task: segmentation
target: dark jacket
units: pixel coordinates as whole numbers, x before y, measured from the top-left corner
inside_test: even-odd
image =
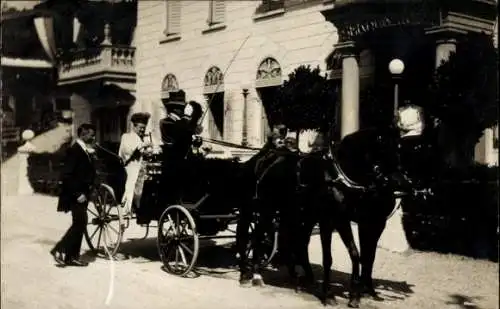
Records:
[[[83,193],[88,199],[91,189],[91,188],[94,183],[96,175],[96,171],[93,158],[87,154],[79,144],[75,143],[67,150],[61,178],[62,184],[58,204],[57,211],[62,212],[68,212],[75,203],[77,203],[77,198]]]

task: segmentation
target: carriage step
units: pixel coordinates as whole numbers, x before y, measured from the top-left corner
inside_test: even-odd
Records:
[[[203,214],[198,216],[201,219],[234,219],[238,218],[238,215],[236,214]]]

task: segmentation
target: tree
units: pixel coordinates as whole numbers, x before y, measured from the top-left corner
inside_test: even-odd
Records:
[[[288,77],[289,77],[279,89],[275,99],[271,104],[270,109],[272,118],[286,125],[289,129],[298,131],[306,129],[317,129],[332,125],[336,122],[335,108],[337,95],[333,84],[329,82],[326,76],[322,76],[319,67],[312,69],[308,66],[302,65],[295,69]]]
[[[438,124],[436,128],[441,136],[441,146],[447,153],[448,163],[453,166],[463,166],[469,164],[473,156],[474,147],[483,134],[484,130],[498,123],[498,93],[497,52],[490,37],[484,34],[471,34],[457,46],[457,52],[450,55],[448,61],[442,63],[436,71],[434,78],[429,87],[429,99],[425,101],[425,109]]]

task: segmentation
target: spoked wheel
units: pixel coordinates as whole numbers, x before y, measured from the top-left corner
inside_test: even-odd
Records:
[[[157,244],[160,257],[167,271],[178,276],[185,276],[191,271],[196,262],[199,251],[199,239],[196,229],[196,225],[193,218],[187,209],[180,205],[174,205],[167,208],[161,216],[158,225],[158,231]]]
[[[117,253],[123,234],[121,208],[116,199],[113,189],[106,184],[102,184],[96,189],[95,193],[89,202],[87,213],[88,213],[88,224],[85,232],[85,236],[88,246],[97,256],[104,257],[112,257]]]
[[[263,254],[261,267],[265,267],[269,265],[276,254],[278,249],[278,233],[277,224],[274,219],[270,226],[265,229],[264,240],[263,244],[261,245],[263,248]],[[249,242],[246,249],[245,253],[248,261],[251,261],[253,257],[253,248],[257,242],[255,235],[256,221],[250,223],[248,232],[249,234]]]

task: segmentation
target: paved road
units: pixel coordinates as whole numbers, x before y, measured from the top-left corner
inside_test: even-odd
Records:
[[[137,308],[226,308],[230,309],[251,308],[323,308],[314,296],[307,294],[297,294],[283,286],[287,275],[281,272],[273,273],[267,287],[245,289],[238,286],[237,281],[238,275],[232,265],[234,261],[229,250],[221,245],[206,244],[200,253],[201,276],[192,279],[178,278],[162,272],[154,241],[154,233],[146,240],[133,240],[142,237],[143,229],[132,224],[130,229],[126,231],[122,254],[123,260],[115,262],[113,296],[108,307],[104,304],[110,287],[110,265],[108,261],[97,259],[87,268],[57,268],[48,252],[69,225],[70,216],[55,213],[56,201],[53,197],[36,196],[2,198],[1,214],[2,309],[30,309]],[[362,308],[465,308],[488,309],[498,308],[498,264],[439,254],[413,252],[408,254],[398,254],[379,249],[375,267],[378,289],[386,299],[383,303],[363,299]],[[351,267],[345,250],[336,235],[334,239],[334,291],[341,296]],[[319,240],[315,235],[310,246],[311,261],[316,265],[322,261]],[[339,298],[340,308],[345,308],[346,298]],[[320,268],[315,266],[319,276]]]

